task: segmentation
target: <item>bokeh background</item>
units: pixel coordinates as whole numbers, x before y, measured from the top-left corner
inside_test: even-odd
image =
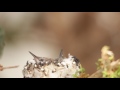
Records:
[[[3,71],[0,72],[0,77],[3,78],[22,78],[22,70],[24,66],[25,65],[27,60],[33,59],[33,58],[29,53],[28,51],[30,51],[39,56],[42,56],[54,58],[58,57],[60,49],[56,44],[58,44],[53,40],[48,38],[50,38],[48,35],[44,34],[43,30],[40,29],[42,28],[35,28],[31,26],[33,25],[32,23],[36,22],[36,19],[35,19],[39,13],[20,12],[0,12],[0,23],[1,29],[5,30],[5,45],[4,50],[2,56],[0,60],[0,64],[7,67],[8,66],[20,65],[18,66],[20,67],[13,69],[7,69]]]
[[[101,48],[105,45],[109,45],[114,52],[115,52],[116,58],[119,58],[120,52],[120,41],[119,43],[120,33],[120,13],[118,12],[0,12],[0,28],[5,31],[5,45],[2,56],[0,60],[0,64],[4,66],[10,66],[19,65],[19,67],[14,69],[7,69],[3,71],[0,71],[0,78],[22,78],[22,70],[27,60],[33,59],[33,57],[29,54],[28,50],[32,52],[36,55],[41,56],[54,58],[58,57],[60,50],[63,49],[64,53],[65,57],[69,53],[75,56],[80,59],[81,63],[86,70],[86,72],[92,74],[95,70],[96,72],[96,67],[95,62],[100,58],[101,52],[100,53]]]

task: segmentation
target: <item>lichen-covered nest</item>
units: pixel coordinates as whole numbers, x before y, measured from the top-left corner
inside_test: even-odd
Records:
[[[24,78],[74,78],[74,74],[76,73],[79,77],[80,71],[79,73],[80,69],[81,65],[80,66],[80,61],[75,57],[69,54],[68,53],[68,58],[63,57],[62,50],[61,51],[59,57],[56,59],[49,58],[45,57],[39,57],[30,52],[30,54],[35,58],[32,60],[28,60],[25,66],[24,65],[23,74]]]

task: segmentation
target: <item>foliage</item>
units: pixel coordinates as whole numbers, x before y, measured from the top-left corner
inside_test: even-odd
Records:
[[[91,75],[89,76],[87,73],[86,75],[84,69],[82,73],[81,71],[79,77],[78,77],[76,73],[75,76],[76,77],[81,78],[120,78],[120,60],[115,60],[114,55],[114,54],[111,50],[110,52],[110,47],[108,46],[104,46],[101,50],[101,59],[100,57],[96,63],[97,67],[97,71]],[[81,69],[82,71],[82,68]]]
[[[4,35],[4,30],[0,29],[0,58],[2,55],[5,43],[4,42],[4,37],[5,33]]]
[[[97,66],[97,70],[102,69],[103,69],[102,74],[103,76],[101,77],[106,78],[120,78],[120,66],[115,70],[113,70],[111,66],[111,62],[114,62],[114,55],[112,51],[110,51],[110,47],[106,46],[104,46],[101,51],[101,57],[96,64]]]
[[[90,75],[85,73],[85,67],[84,69],[80,63],[80,69],[75,72],[77,73],[73,74],[74,79],[75,78],[86,78]]]

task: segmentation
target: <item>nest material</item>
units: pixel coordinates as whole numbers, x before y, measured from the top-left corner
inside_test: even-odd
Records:
[[[28,60],[25,66],[24,65],[23,74],[24,78],[73,78],[73,74],[80,69],[80,61],[75,57],[69,54],[68,53],[68,58],[64,58],[62,53],[62,49],[59,56],[57,59],[48,58],[44,57],[39,57],[30,52],[30,54],[35,58],[32,60]]]

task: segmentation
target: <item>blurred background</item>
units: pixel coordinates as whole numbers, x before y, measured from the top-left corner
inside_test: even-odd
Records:
[[[63,49],[64,51],[64,56],[66,56],[66,58],[68,53],[69,53],[77,57],[80,61],[83,66],[86,70],[87,73],[91,74],[96,71],[96,67],[95,63],[101,56],[101,48],[105,45],[109,45],[115,54],[116,59],[120,58],[120,44],[119,40],[120,36],[120,13],[118,12],[0,12],[0,30],[1,28],[0,35],[0,44],[1,42],[0,50],[3,51],[1,55],[0,62],[3,66],[10,66],[19,65],[19,67],[14,69],[7,69],[3,71],[0,71],[0,78],[22,78],[22,70],[27,60],[33,59],[33,57],[29,54],[28,50],[39,56],[55,58],[58,57],[60,50]],[[3,38],[4,39],[5,47],[3,43],[3,42]]]
[[[41,19],[41,16],[36,16],[40,13],[18,12],[0,12],[0,28],[5,31],[5,35],[4,40],[5,38],[5,44],[1,59],[0,60],[0,64],[1,64],[6,67],[9,66],[19,65],[19,67],[14,69],[7,69],[3,71],[0,72],[0,77],[3,78],[19,78],[23,77],[22,74],[22,70],[24,66],[25,65],[27,60],[33,59],[33,58],[29,53],[28,51],[30,51],[34,53],[35,55],[49,57],[54,58],[58,57],[60,49],[57,44],[57,43],[53,38],[52,40],[52,36],[45,34],[44,35],[45,31],[40,28],[34,27],[34,22],[37,23],[37,19],[40,17]]]

